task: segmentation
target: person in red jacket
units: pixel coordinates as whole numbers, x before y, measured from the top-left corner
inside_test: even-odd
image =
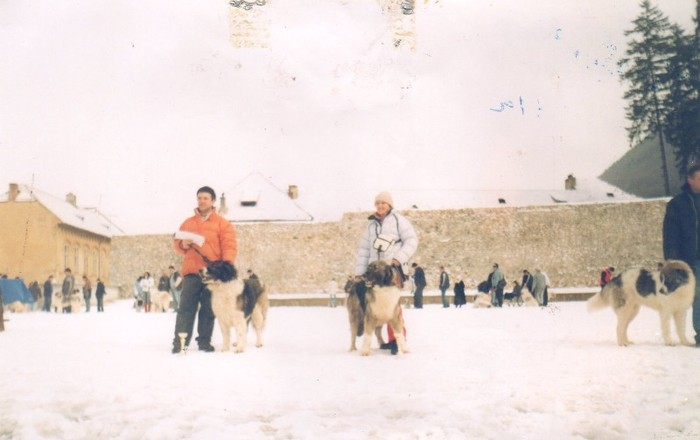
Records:
[[[172,353],[178,353],[189,345],[192,335],[196,314],[198,322],[197,328],[198,334],[196,339],[199,350],[210,352],[214,351],[211,341],[215,319],[211,305],[211,295],[199,275],[199,270],[207,265],[207,261],[224,260],[234,264],[237,252],[237,241],[235,228],[229,221],[217,214],[214,205],[217,196],[212,188],[205,186],[197,191],[197,207],[193,216],[185,220],[179,230],[203,236],[205,241],[199,246],[189,239],[174,239],[174,249],[184,256],[180,272],[183,277],[181,297],[176,320]],[[180,334],[185,333],[185,347],[181,347]]]
[[[615,273],[615,268],[611,266],[612,267],[607,267],[602,270],[600,276],[599,284],[601,288],[601,289],[607,285],[612,279],[614,271]]]

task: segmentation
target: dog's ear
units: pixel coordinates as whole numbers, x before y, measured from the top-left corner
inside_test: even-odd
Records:
[[[230,281],[237,278],[237,271],[234,265],[227,261],[223,261],[222,268],[222,276],[221,281],[226,282]]]
[[[237,277],[237,271],[234,266],[230,262],[221,260],[217,260],[209,264],[207,268],[209,274],[218,280],[222,282],[229,282]]]
[[[393,285],[394,283],[394,275],[393,270],[391,265],[386,265],[384,269],[383,285],[388,286]]]
[[[682,286],[689,282],[689,273],[682,268],[675,266],[669,263],[663,270],[661,274],[663,283],[667,288],[669,293],[673,292]]]

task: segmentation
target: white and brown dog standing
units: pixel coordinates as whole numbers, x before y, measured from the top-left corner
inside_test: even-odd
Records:
[[[696,280],[690,267],[684,262],[676,260],[668,260],[660,271],[651,271],[644,269],[630,269],[615,277],[598,293],[586,301],[589,311],[596,310],[608,306],[612,306],[617,316],[617,344],[623,347],[632,343],[627,336],[627,330],[630,323],[637,315],[643,304],[658,311],[660,315],[662,336],[666,345],[674,345],[670,335],[670,321],[673,316],[677,333],[681,343],[685,345],[692,345],[685,336],[685,325],[687,310],[691,307],[694,297]]]
[[[246,349],[248,323],[251,321],[256,332],[256,347],[263,347],[262,334],[264,328],[269,307],[269,300],[264,288],[257,279],[240,280],[237,275],[237,271],[233,265],[226,261],[213,261],[200,271],[204,281],[212,295],[211,303],[213,312],[219,323],[223,338],[222,351],[228,351],[231,346],[230,333],[232,326],[236,331],[235,353],[241,353]]]
[[[394,333],[399,353],[408,353],[403,332],[403,322],[401,314],[401,291],[394,281],[394,273],[390,265],[382,261],[376,261],[369,264],[362,281],[354,284],[348,297],[347,303],[351,334],[351,351],[355,350],[355,338],[364,334],[361,355],[365,356],[369,355],[373,333],[377,335],[378,340],[382,343],[381,328],[384,324],[390,325]]]

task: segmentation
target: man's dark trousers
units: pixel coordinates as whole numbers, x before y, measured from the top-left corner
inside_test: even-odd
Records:
[[[182,332],[187,333],[185,345],[189,345],[192,335],[194,325],[195,315],[197,315],[198,326],[197,324],[198,335],[196,339],[198,346],[203,347],[210,346],[215,319],[211,305],[211,294],[198,275],[190,274],[184,276],[182,286],[183,286],[176,321],[174,340],[173,345],[179,348],[179,338],[178,333]],[[197,308],[201,304],[198,315]]]

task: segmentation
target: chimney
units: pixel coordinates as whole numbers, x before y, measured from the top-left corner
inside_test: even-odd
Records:
[[[565,190],[576,190],[576,178],[572,175],[574,174],[570,174],[565,181]]]
[[[288,188],[288,196],[293,200],[298,198],[299,192],[297,185],[289,185]]]
[[[224,193],[222,193],[220,199],[218,213],[222,215],[226,215],[228,211],[228,209],[226,203],[226,198]]]
[[[65,199],[66,201],[75,207],[77,207],[77,199],[76,195],[72,193],[67,193]]]
[[[19,194],[19,185],[16,183],[10,183],[9,186],[8,201],[16,201],[17,198]]]

